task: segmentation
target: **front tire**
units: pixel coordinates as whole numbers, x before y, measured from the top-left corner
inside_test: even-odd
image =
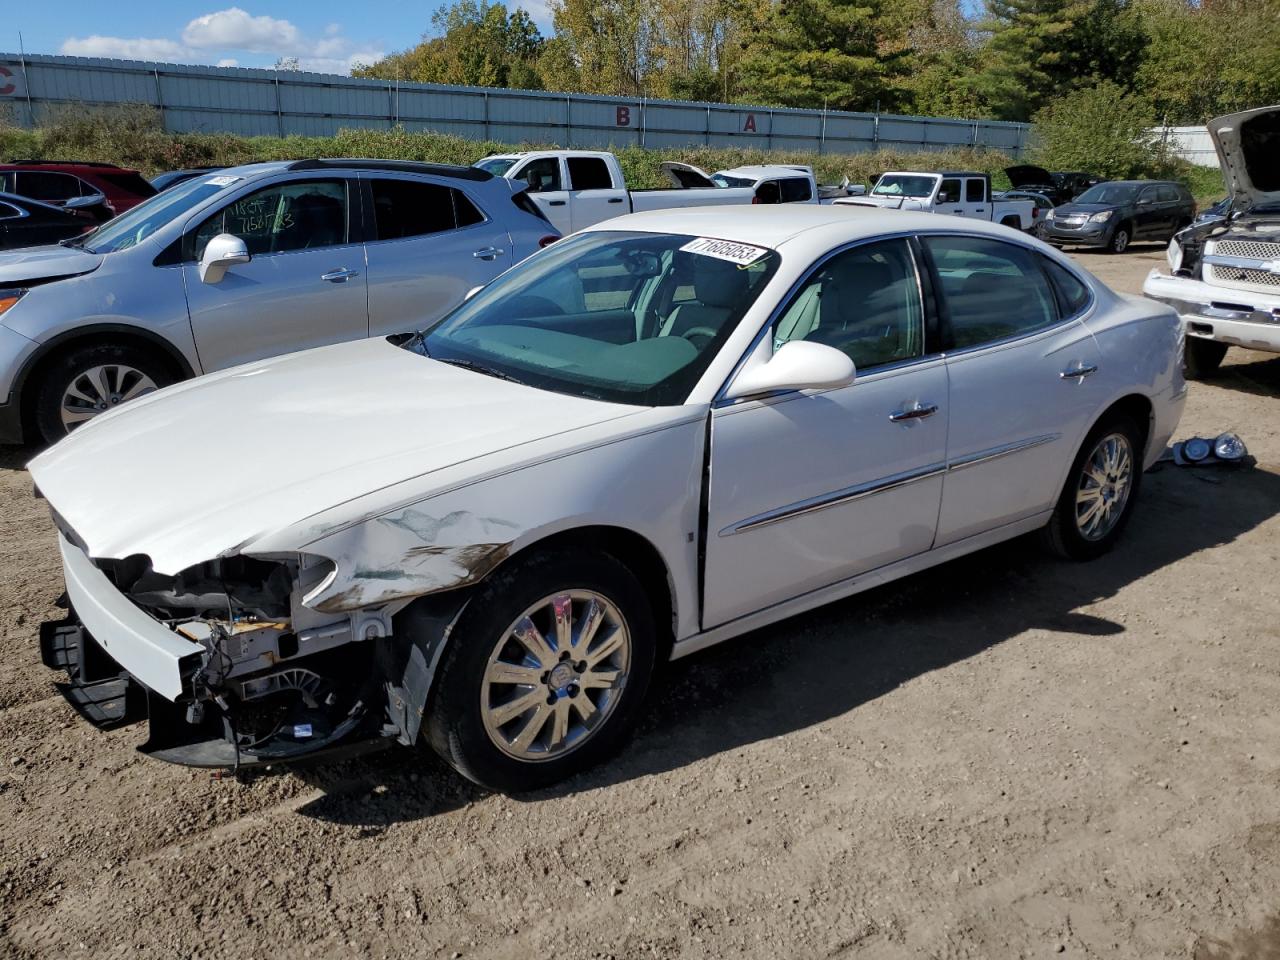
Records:
[[[1184,375],[1186,379],[1195,380],[1205,379],[1214,375],[1218,370],[1224,358],[1228,348],[1226,344],[1197,337],[1184,337]]]
[[[599,551],[555,551],[521,559],[482,582],[459,620],[436,677],[426,725],[427,740],[442,758],[471,781],[499,792],[520,792],[544,787],[584,771],[618,751],[631,733],[654,671],[657,645],[652,609],[638,580],[615,556]]]
[[[1116,229],[1107,243],[1107,249],[1110,253],[1117,254],[1123,254],[1127,249],[1131,239],[1130,229],[1128,225],[1122,223]]]
[[[36,427],[46,443],[51,445],[88,420],[117,406],[175,382],[178,378],[165,358],[156,351],[131,344],[96,343],[72,347],[54,358],[37,382],[34,409]]]
[[[1067,481],[1044,533],[1046,544],[1053,552],[1066,559],[1087,560],[1101,556],[1113,547],[1129,521],[1142,479],[1144,434],[1130,417],[1117,414],[1103,419],[1088,435],[1072,465]]]

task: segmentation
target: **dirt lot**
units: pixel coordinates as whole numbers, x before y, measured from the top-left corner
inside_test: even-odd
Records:
[[[675,663],[660,684],[640,736],[619,761],[560,790],[517,799],[481,794],[423,753],[391,752],[319,771],[235,783],[141,758],[138,727],[100,734],[73,716],[39,663],[34,634],[61,590],[52,529],[21,465],[32,451],[0,453],[0,956],[195,957],[920,957],[1181,957],[1205,960],[1280,957],[1280,516],[1280,360],[1232,351],[1222,379],[1193,387],[1180,436],[1238,429],[1259,461],[1255,470],[1209,475],[1171,467],[1149,475],[1128,537],[1115,553],[1089,566],[1052,562],[1026,542],[1014,542]],[[1162,251],[1144,246],[1121,258],[1082,253],[1080,261],[1120,289],[1134,291]]]

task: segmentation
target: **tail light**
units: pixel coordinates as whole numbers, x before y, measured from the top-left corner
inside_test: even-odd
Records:
[[[1038,219],[1040,212],[1039,208],[1033,207],[1033,219]]]
[[[539,248],[545,248],[553,244],[561,238],[554,235],[546,235],[541,237],[538,243]]]

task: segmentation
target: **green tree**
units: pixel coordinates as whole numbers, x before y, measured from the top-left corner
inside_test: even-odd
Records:
[[[486,0],[459,0],[451,6],[438,11],[431,17],[436,36],[426,37],[414,47],[353,71],[353,75],[382,79],[502,87],[539,88],[543,85],[536,65],[545,42],[529,14],[522,7],[511,10],[501,3],[491,3]]]
[[[780,0],[747,52],[742,64],[742,98],[789,106],[826,107],[843,110],[869,110],[889,99],[893,89],[890,81],[900,66],[901,52],[881,49],[882,25],[879,19],[882,0]]]
[[[1160,138],[1154,131],[1155,115],[1149,103],[1142,98],[1109,81],[1104,81],[1093,87],[1074,91],[1055,99],[1036,113],[1034,120],[1032,159],[1050,168],[1088,170],[1108,178],[1121,179],[1168,174],[1169,163]]]

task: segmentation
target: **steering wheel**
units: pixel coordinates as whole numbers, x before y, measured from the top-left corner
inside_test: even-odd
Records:
[[[695,326],[679,334],[684,338],[692,340],[695,337],[704,337],[708,339],[712,339],[718,335],[719,331],[706,325],[702,326]]]

